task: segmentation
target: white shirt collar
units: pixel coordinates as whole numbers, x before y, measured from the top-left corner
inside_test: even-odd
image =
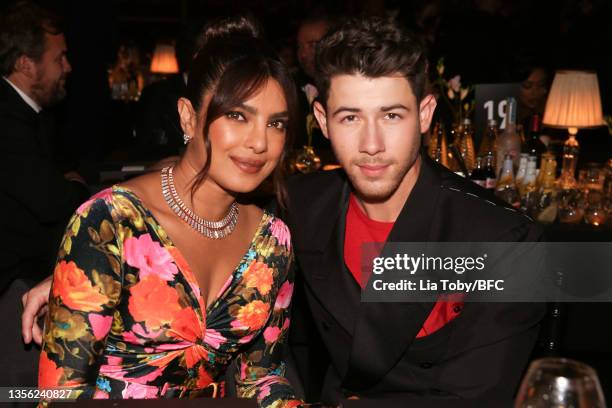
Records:
[[[10,85],[11,85],[24,101],[37,113],[38,113],[43,109],[36,102],[20,89],[15,85],[7,78],[3,76],[2,78]]]

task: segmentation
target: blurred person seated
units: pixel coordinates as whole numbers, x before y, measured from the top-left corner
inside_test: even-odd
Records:
[[[320,157],[322,165],[333,163],[337,163],[329,142],[323,135],[314,118],[312,110],[312,105],[318,94],[314,81],[315,73],[315,50],[317,42],[323,38],[332,24],[331,18],[325,14],[317,12],[305,18],[300,22],[297,33],[297,57],[300,69],[296,79],[298,90],[298,97],[301,114],[299,127],[294,144],[294,156],[298,154],[308,142],[308,134],[311,133],[311,142],[316,154]]]
[[[539,61],[534,57],[519,57],[516,66],[516,72],[513,79],[520,83],[520,87],[518,103],[518,123],[522,123],[526,130],[529,129],[530,121],[533,115],[537,114],[542,119],[552,78],[549,68],[544,63]]]
[[[7,176],[0,191],[0,207],[4,216],[0,220],[2,239],[0,247],[0,302],[2,314],[17,316],[20,296],[30,287],[50,272],[63,229],[73,211],[89,195],[84,180],[74,171],[64,172],[54,159],[51,142],[54,138],[53,118],[45,109],[64,98],[66,77],[71,70],[66,54],[66,42],[57,18],[32,3],[19,2],[0,15],[0,66],[2,77],[0,81],[0,143],[3,155],[0,165],[1,172]],[[0,376],[0,385],[33,385],[37,353],[25,353],[21,339],[9,326],[0,346],[6,356]],[[11,326],[13,318],[6,325]]]

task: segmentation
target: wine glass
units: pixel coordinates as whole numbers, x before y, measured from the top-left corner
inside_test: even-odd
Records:
[[[561,190],[558,194],[557,198],[558,204],[558,211],[559,221],[563,223],[578,223],[582,221],[584,213],[584,195],[581,189],[568,189],[566,190]]]
[[[532,362],[522,382],[515,404],[515,408],[605,408],[605,402],[601,387],[595,370],[584,363],[564,358],[542,358]]]
[[[608,214],[608,209],[606,205],[606,198],[602,190],[589,189],[586,195],[586,205],[584,211],[584,218],[587,223],[594,226],[600,226],[605,224]]]

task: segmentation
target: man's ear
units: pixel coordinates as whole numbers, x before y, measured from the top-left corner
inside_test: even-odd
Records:
[[[327,118],[326,111],[322,104],[318,101],[313,102],[313,112],[316,119],[324,136],[329,139],[327,124]]]
[[[36,77],[36,65],[34,60],[29,57],[25,55],[20,55],[15,62],[14,69],[15,72],[18,72],[28,78],[32,79]]]
[[[422,100],[420,104],[419,110],[420,130],[422,134],[427,132],[429,130],[437,103],[435,97],[431,94],[425,96]]]
[[[197,120],[197,115],[191,103],[192,102],[185,98],[179,98],[177,104],[181,127],[184,133],[194,138],[195,132]]]

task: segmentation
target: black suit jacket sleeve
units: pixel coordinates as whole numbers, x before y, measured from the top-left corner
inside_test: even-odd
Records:
[[[10,175],[4,179],[7,194],[30,212],[40,223],[52,223],[66,220],[75,209],[77,205],[85,200],[89,194],[86,187],[80,183],[66,180],[53,163],[51,155],[37,141],[41,136],[27,123],[0,118],[0,123],[6,124],[4,130],[3,157],[0,161],[0,172],[5,175]]]

